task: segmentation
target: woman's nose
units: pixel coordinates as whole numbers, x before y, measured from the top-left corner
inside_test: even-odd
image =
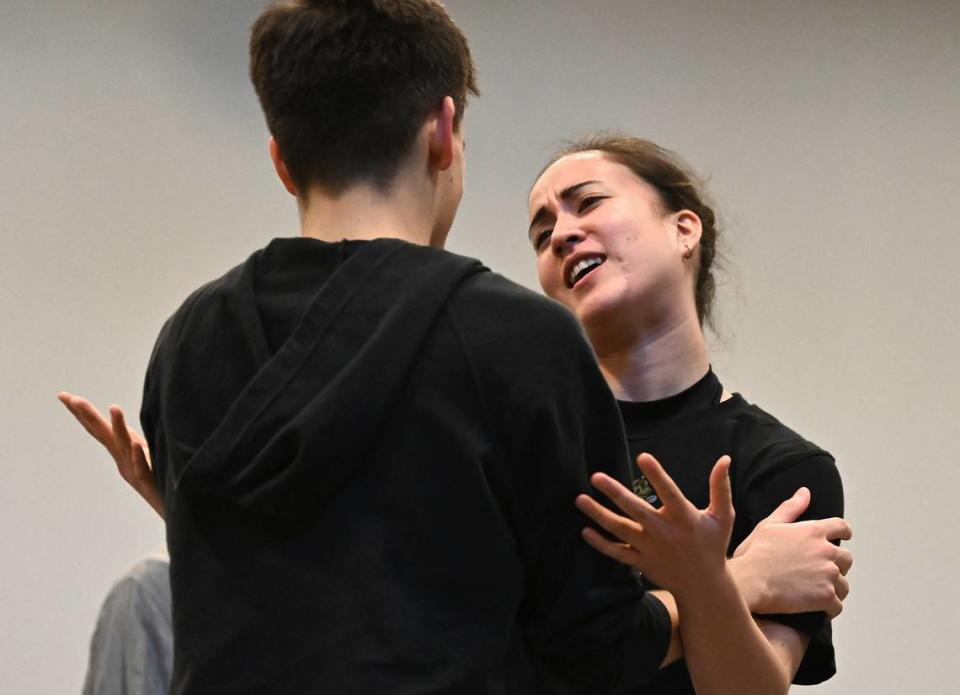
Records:
[[[568,254],[580,242],[584,239],[584,233],[578,226],[568,226],[561,228],[555,228],[552,237],[552,242],[553,250],[556,255],[561,256]]]

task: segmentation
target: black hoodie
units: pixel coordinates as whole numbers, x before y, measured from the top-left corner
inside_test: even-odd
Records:
[[[591,550],[578,535],[584,521],[572,504],[596,469],[627,481],[626,447],[616,407],[573,318],[562,308],[490,272],[475,260],[390,239],[333,244],[303,238],[276,240],[227,274],[197,290],[163,327],[148,368],[141,417],[167,507],[175,644],[174,693],[513,693],[604,692],[649,678],[664,657],[670,625],[659,602],[646,597],[627,571]]]

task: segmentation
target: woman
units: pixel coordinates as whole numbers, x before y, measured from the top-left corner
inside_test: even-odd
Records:
[[[842,486],[832,457],[738,395],[726,392],[710,367],[702,327],[710,318],[714,292],[713,264],[717,245],[717,218],[700,191],[700,185],[676,156],[651,142],[629,137],[592,137],[572,145],[541,172],[529,196],[529,236],[536,253],[539,280],[546,294],[570,308],[584,327],[607,382],[619,402],[633,456],[646,452],[660,460],[683,494],[697,507],[707,506],[709,472],[719,456],[730,455],[736,521],[729,548],[731,552],[776,505],[802,485],[813,491],[806,518],[842,516]],[[823,614],[766,617],[758,622],[787,681],[806,684],[821,682],[835,673],[829,622]],[[684,661],[666,668],[644,693],[694,693],[694,687]],[[582,509],[627,543],[639,527],[628,519],[616,518],[588,500],[579,500]],[[641,570],[644,564],[638,556],[589,532],[586,539],[602,551]],[[658,507],[657,490],[639,473],[633,487],[637,495]]]

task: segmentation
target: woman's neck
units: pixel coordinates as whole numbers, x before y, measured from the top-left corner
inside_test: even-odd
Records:
[[[617,400],[634,401],[651,401],[669,397],[690,387],[706,374],[710,366],[702,330],[695,316],[689,317],[655,331],[642,332],[625,340],[615,342],[591,339],[602,373]]]

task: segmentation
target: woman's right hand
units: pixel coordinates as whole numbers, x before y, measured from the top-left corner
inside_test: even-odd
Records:
[[[794,613],[823,611],[832,618],[840,613],[850,586],[845,576],[852,565],[853,557],[848,549],[839,547],[832,541],[849,540],[853,535],[849,523],[839,518],[795,522],[810,503],[810,490],[801,488],[755,527],[751,533],[737,548],[728,564],[740,591],[751,611],[756,614]]]
[[[122,478],[163,518],[165,513],[163,498],[154,478],[147,443],[139,433],[126,425],[122,409],[115,405],[110,407],[110,422],[89,402],[84,398],[65,392],[59,392],[57,397],[89,434],[104,446],[113,459]]]

